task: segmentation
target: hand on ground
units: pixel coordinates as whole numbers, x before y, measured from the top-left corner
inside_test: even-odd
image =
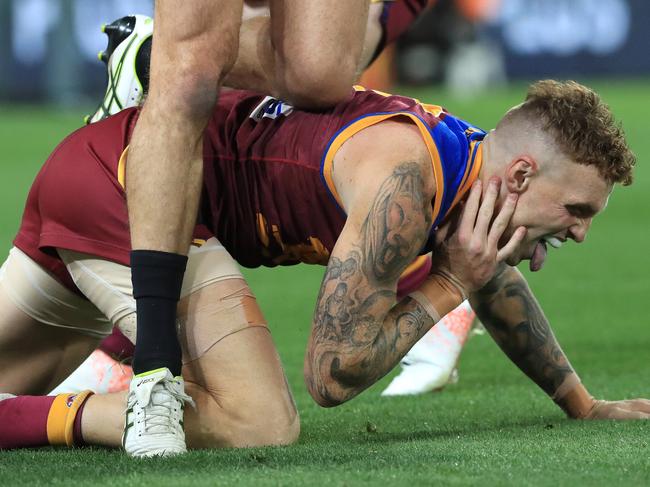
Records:
[[[613,401],[596,400],[594,405],[584,419],[650,419],[650,400],[646,399],[633,399],[629,400]]]

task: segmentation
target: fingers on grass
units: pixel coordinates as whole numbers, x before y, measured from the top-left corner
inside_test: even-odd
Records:
[[[648,415],[650,415],[650,400],[644,399],[637,399],[629,401],[634,409],[642,412]]]

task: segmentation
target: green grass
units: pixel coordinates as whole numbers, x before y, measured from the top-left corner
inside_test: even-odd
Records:
[[[322,268],[302,267],[246,272],[273,329],[302,418],[302,435],[297,446],[248,450],[199,451],[168,460],[133,461],[117,451],[89,449],[71,451],[52,449],[0,452],[0,485],[195,485],[438,485],[650,485],[650,422],[570,422],[539,389],[514,368],[487,336],[470,340],[460,363],[460,383],[440,393],[414,398],[381,399],[379,393],[389,377],[350,403],[331,410],[320,409],[310,400],[302,381],[303,352]],[[633,187],[616,189],[605,213],[597,218],[587,242],[551,252],[545,270],[529,279],[573,364],[594,396],[605,398],[650,397],[650,333],[647,304],[650,293],[649,223],[650,197],[650,140],[647,136],[650,81],[595,83],[622,122],[640,162]],[[0,109],[0,174],[0,244],[8,250],[31,178],[56,142],[79,125],[80,113],[64,113],[40,109]],[[460,100],[430,89],[412,92],[421,99],[440,104],[485,128],[491,127],[506,108],[522,99],[524,86],[496,91],[482,100]]]

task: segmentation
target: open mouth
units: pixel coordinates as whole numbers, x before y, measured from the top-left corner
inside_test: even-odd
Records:
[[[544,237],[543,240],[544,240],[554,248],[559,248],[563,245],[563,241],[555,237]]]
[[[554,248],[559,248],[563,245],[563,241],[555,237],[547,236],[540,239],[534,248],[532,256],[530,260],[529,267],[532,272],[538,272],[543,266],[547,256],[547,244],[552,246]]]

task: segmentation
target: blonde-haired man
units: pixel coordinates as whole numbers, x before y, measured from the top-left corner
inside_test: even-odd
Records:
[[[572,418],[649,419],[650,400],[596,401],[583,385],[555,339],[548,322],[521,273],[514,266],[527,259],[533,272],[543,268],[548,246],[560,247],[568,240],[583,242],[594,218],[606,205],[614,184],[631,184],[634,158],[609,110],[594,92],[574,82],[540,81],[531,87],[524,103],[510,110],[489,134],[436,106],[358,88],[350,99],[323,113],[300,112],[280,100],[248,92],[224,93],[205,134],[203,197],[199,219],[213,237],[192,253],[178,313],[185,375],[197,407],[184,410],[188,444],[193,447],[244,446],[292,443],[299,431],[297,414],[263,315],[236,266],[289,265],[302,262],[327,266],[316,304],[304,366],[305,383],[314,401],[327,408],[349,401],[386,374],[433,325],[468,297],[485,327],[512,361]],[[73,133],[56,149],[33,184],[13,253],[5,264],[0,295],[0,390],[17,395],[42,391],[54,368],[78,364],[91,342],[88,336],[110,332],[111,323],[128,329],[135,311],[128,283],[129,238],[124,193],[126,152],[138,109],[130,109]],[[92,395],[86,393],[48,398],[18,396],[0,400],[0,413],[11,419],[0,438],[3,448],[53,443],[121,445],[124,394]],[[431,270],[418,288],[398,300],[398,283],[405,270],[431,251]],[[144,415],[126,411],[126,438],[145,429],[156,432],[165,413]],[[71,313],[68,302],[79,303],[75,288],[92,301],[81,316]],[[167,407],[182,408],[186,398],[174,385]],[[154,377],[136,393],[151,396]],[[43,289],[57,296],[56,301],[44,299]]]

